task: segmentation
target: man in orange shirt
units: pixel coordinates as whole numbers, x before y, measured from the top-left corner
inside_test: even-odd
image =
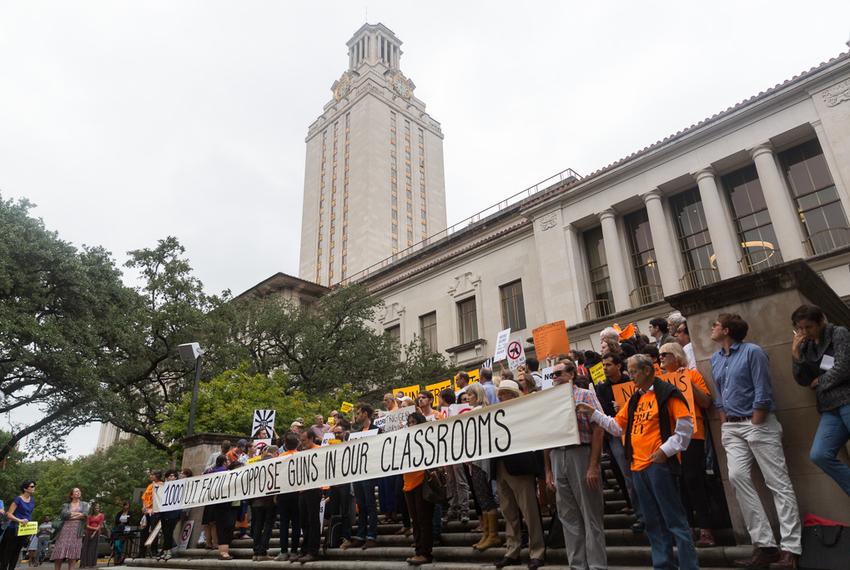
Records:
[[[678,569],[693,570],[700,568],[686,514],[682,505],[675,478],[679,469],[678,454],[687,448],[693,433],[693,422],[684,396],[672,385],[655,377],[653,358],[640,354],[628,359],[628,371],[637,389],[627,404],[612,418],[586,404],[577,404],[577,413],[590,414],[590,421],[596,423],[613,436],[619,437],[625,433],[626,456],[630,460],[634,487],[638,495],[651,547],[653,567],[657,569],[670,569],[677,568],[673,552],[674,539],[678,553]]]

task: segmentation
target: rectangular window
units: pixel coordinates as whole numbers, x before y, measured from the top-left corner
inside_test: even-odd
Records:
[[[716,282],[719,278],[714,263],[714,254],[698,189],[694,188],[674,196],[670,202],[674,217],[681,251],[684,259],[686,273],[682,278],[682,285],[688,289],[699,287]]]
[[[663,296],[658,265],[646,210],[641,210],[625,216],[624,220],[629,241],[633,269],[635,274],[637,287],[630,295],[633,308],[660,300]]]
[[[584,239],[590,279],[592,300],[585,309],[585,317],[589,320],[613,313],[613,300],[601,227],[597,227],[584,233]]]
[[[728,193],[743,254],[743,260],[747,270],[758,270],[770,267],[782,262],[782,258],[774,229],[769,214],[755,166],[751,165],[722,177],[722,182]]]
[[[425,315],[420,316],[420,334],[424,345],[433,352],[437,352],[437,328],[436,311]]]
[[[401,343],[400,325],[396,325],[385,329],[385,334],[389,335],[392,338]]]
[[[477,314],[475,296],[457,303],[458,317],[458,326],[460,343],[463,344],[474,341],[478,338],[477,321]]]
[[[526,321],[521,280],[516,281],[500,287],[500,297],[501,303],[503,328],[510,328],[514,331],[521,330],[526,328]]]
[[[814,139],[803,144],[780,153],[779,157],[798,209],[798,213],[806,231],[810,254],[815,255],[828,252],[840,247],[850,244],[850,231],[846,215],[841,205],[837,191],[818,140]]]

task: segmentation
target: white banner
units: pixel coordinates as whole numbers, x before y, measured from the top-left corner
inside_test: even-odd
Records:
[[[449,418],[392,432],[253,463],[237,469],[166,482],[160,486],[155,494],[154,508],[156,513],[353,482],[454,464],[579,443],[572,386],[568,384]]]

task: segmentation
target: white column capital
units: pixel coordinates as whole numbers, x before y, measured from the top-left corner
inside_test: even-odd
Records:
[[[603,211],[598,214],[600,221],[604,221],[608,219],[615,219],[616,217],[616,213],[610,208]]]
[[[655,188],[644,194],[642,198],[645,204],[647,204],[653,200],[662,200],[662,195],[659,189]]]
[[[713,167],[709,166],[699,170],[695,173],[693,175],[698,184],[702,180],[707,178],[716,179],[716,172]]]
[[[754,159],[759,156],[769,153],[769,154],[773,155],[775,151],[773,145],[768,140],[755,146],[749,150],[750,156]]]

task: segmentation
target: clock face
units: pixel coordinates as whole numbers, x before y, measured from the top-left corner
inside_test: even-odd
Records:
[[[405,98],[409,98],[412,94],[412,90],[409,81],[400,73],[395,74],[391,81],[391,85],[394,91],[399,95]]]
[[[334,91],[334,98],[338,101],[340,100],[349,94],[351,87],[351,79],[349,74],[345,73],[336,84]]]

